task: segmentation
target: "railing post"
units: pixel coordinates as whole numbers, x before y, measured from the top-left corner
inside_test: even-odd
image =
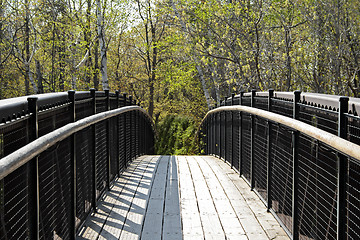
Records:
[[[271,187],[271,180],[272,176],[271,175],[272,171],[271,152],[271,131],[272,125],[270,121],[268,119],[267,124],[268,125],[267,132],[267,209],[269,212],[272,206]],[[272,110],[272,100],[274,92],[274,90],[273,89],[269,89],[268,98],[268,111],[271,112]]]
[[[77,187],[77,172],[76,165],[77,167],[76,158],[76,134],[72,134],[70,140],[71,138],[71,157],[72,161],[71,172],[72,179],[71,184],[71,212],[70,235],[71,239],[76,239],[76,208],[77,190],[76,185]],[[68,96],[70,103],[70,122],[75,122],[76,120],[76,107],[75,96],[75,92],[74,90],[70,90],[69,92],[68,90]]]
[[[298,207],[298,152],[299,132],[297,131],[292,131],[293,159],[293,179],[292,183],[293,187],[292,192],[292,221],[293,219],[292,226],[293,240],[295,240],[299,239],[299,228]]]
[[[124,158],[125,164],[123,165],[127,166],[128,161],[127,160],[127,135],[126,120],[126,116],[128,113],[128,112],[123,114],[123,128],[124,134],[123,132],[124,140]],[[125,93],[123,93],[123,106],[126,107],[127,103],[127,94]]]
[[[216,113],[213,113],[212,116],[212,155],[215,156],[216,154]],[[214,107],[213,109],[215,109],[215,104]]]
[[[254,167],[254,147],[255,129],[255,116],[251,114],[250,116],[251,124],[251,143],[250,162],[250,184],[251,190],[253,190],[255,186]],[[256,90],[254,89],[252,90],[251,91],[251,107],[255,108],[255,100]]]
[[[301,91],[297,90],[298,91],[294,91],[293,108],[293,117],[294,119],[298,119],[299,117],[300,107],[298,103],[299,103],[300,99]]]
[[[221,112],[216,113],[218,114],[218,118],[219,120],[218,124],[219,130],[219,135],[218,140],[219,138],[218,142],[219,148],[219,157],[221,160],[222,150],[222,143],[221,139],[222,141],[221,135],[222,137],[222,123],[221,125],[222,116]],[[220,99],[220,103],[219,107],[221,107],[221,101]]]
[[[96,164],[96,130],[95,123],[92,127],[92,141],[91,145],[92,151],[92,171],[93,189],[92,208],[96,211],[97,191]],[[96,114],[96,90],[94,89],[90,89],[90,92],[92,100],[92,110],[93,114]]]
[[[215,113],[213,113],[211,117],[212,121],[211,134],[211,155],[213,155],[214,157],[215,153],[215,148],[216,150],[215,145]]]
[[[346,212],[346,183],[348,168],[347,158],[343,154],[339,153],[337,155],[337,238],[338,240],[346,238],[346,217],[347,219]],[[348,105],[349,97],[340,97],[339,100],[338,126],[338,136],[345,139],[347,138],[347,119],[345,114],[349,113],[348,112]]]
[[[299,136],[299,132],[297,131],[292,131],[292,135],[293,155],[293,172],[292,179],[293,177],[292,186],[292,220],[293,220],[292,224],[292,228],[293,240],[295,240],[299,239],[299,228],[298,207],[298,154]],[[300,97],[301,91],[295,91],[294,93],[293,106],[293,118],[298,120],[300,107],[299,108],[298,102],[300,101]]]
[[[39,216],[40,207],[39,202],[39,176],[38,155],[28,163],[28,169],[29,177],[28,175],[29,183],[29,207],[30,205],[29,214],[29,230],[30,230],[29,234],[31,240],[35,240],[39,239],[39,225],[40,221]],[[38,108],[37,97],[30,97],[26,100],[28,100],[28,109],[31,116],[29,122],[29,141],[33,141],[38,138]]]
[[[130,146],[129,150],[130,156],[130,162],[134,161],[133,160],[133,130],[134,123],[133,118],[133,111],[131,111],[129,112],[130,120],[130,126],[129,124],[130,130],[130,136],[129,140],[130,142],[129,146]],[[130,105],[133,105],[133,97],[130,95],[129,97]]]
[[[231,168],[233,168],[234,151],[234,142],[235,138],[234,135],[235,137],[234,130],[234,111],[231,111]],[[231,106],[234,106],[234,101],[235,93],[232,93],[231,96]]]
[[[135,148],[134,154],[134,158],[135,160],[138,156],[138,116],[137,111],[134,111],[133,116],[134,114],[134,122],[133,120],[134,126],[134,150]],[[134,100],[134,105],[138,106],[137,105],[137,102],[135,98]]]
[[[227,112],[225,111],[223,112],[224,118],[223,125],[224,135],[223,144],[224,142],[223,147],[223,159],[225,163],[226,161],[227,147],[226,140],[228,136],[227,135],[226,127],[227,123]],[[224,106],[226,106],[227,97],[225,97],[224,100]]]
[[[106,154],[107,164],[106,162],[107,171],[106,186],[109,191],[110,189],[111,171],[111,165],[110,150],[111,152],[110,145],[110,140],[111,142],[110,135],[110,119],[107,119],[106,122]],[[109,111],[110,109],[110,94],[109,89],[105,89],[107,90],[104,90],[106,99],[105,100],[105,111]]]
[[[143,155],[147,153],[146,150],[146,144],[147,134],[146,123],[146,119],[142,114],[142,130],[143,134],[142,141],[142,153]]]
[[[218,134],[216,141],[217,145],[217,152],[218,158],[221,158],[221,142],[220,144],[221,140],[221,117],[220,112],[217,112],[216,115],[216,130]],[[216,106],[217,108],[217,105]]]
[[[240,110],[239,116],[240,120],[239,125],[239,143],[239,174],[241,177],[242,173],[242,147],[243,139],[242,128],[243,130],[242,123],[242,113]],[[239,105],[241,105],[243,104],[242,100],[244,93],[244,91],[242,91],[240,92],[239,101]]]
[[[119,137],[120,133],[119,132],[119,116],[117,116],[116,119],[116,149],[115,147],[116,155],[116,171],[119,175],[120,170],[119,161],[119,141],[120,143]],[[115,91],[116,97],[116,108],[119,108],[119,98],[120,98],[119,94],[120,94],[118,90]]]

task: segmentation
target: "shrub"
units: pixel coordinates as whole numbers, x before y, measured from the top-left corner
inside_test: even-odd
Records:
[[[161,120],[157,126],[157,134],[158,132],[157,140],[155,145],[156,153],[160,155],[186,155],[195,154],[197,149],[197,145],[195,140],[197,128],[194,122],[189,118],[184,116],[174,115],[168,115],[163,119]]]

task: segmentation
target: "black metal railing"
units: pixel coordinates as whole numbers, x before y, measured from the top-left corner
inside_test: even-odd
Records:
[[[301,99],[301,92],[294,92],[291,100],[282,98],[274,98],[274,91],[258,96],[254,91],[249,94],[234,95],[223,102],[221,107],[210,111],[204,119],[200,127],[204,153],[217,156],[230,164],[248,183],[293,239],[358,239],[360,235],[360,146],[357,146],[359,119],[354,112],[349,111],[349,99],[345,97],[339,98],[337,107],[327,107],[316,104],[309,104]]]
[[[28,98],[28,103],[24,102],[24,98],[8,100],[6,105],[2,107],[0,102],[0,114],[3,119],[0,129],[0,148],[1,152],[0,171],[0,239],[74,239],[77,231],[90,213],[96,208],[96,204],[106,190],[111,187],[111,183],[133,159],[144,154],[153,154],[154,136],[152,121],[145,111],[136,105],[131,97],[127,98],[126,94],[99,92],[92,90],[88,92],[74,92],[40,95]],[[12,114],[12,110],[20,113]]]
[[[340,96],[311,93],[302,93],[296,90],[298,98],[296,105],[298,109],[298,114],[297,119],[304,122],[336,135],[338,132],[338,120],[339,102]],[[229,106],[233,100],[233,105],[253,106],[251,107],[267,110],[271,105],[271,111],[285,116],[292,117],[293,115],[293,105],[295,94],[291,92],[277,92],[270,90],[267,92],[257,92],[254,90],[248,93],[242,92],[238,95],[234,95],[233,99],[230,97],[226,98],[221,102],[220,106]],[[360,111],[360,98],[348,98],[348,106],[345,114],[347,127],[347,134],[345,138],[350,141],[360,145],[360,117],[357,115]]]

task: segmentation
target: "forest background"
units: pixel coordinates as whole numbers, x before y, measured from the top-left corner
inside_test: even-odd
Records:
[[[158,154],[186,154],[195,152],[192,142],[198,125],[208,108],[232,93],[250,89],[265,90],[272,88],[278,91],[289,91],[296,90],[358,97],[360,74],[360,0],[216,0],[12,0],[0,0],[0,99],[38,93],[73,90],[88,90],[89,88],[119,90],[133,96],[150,113],[158,127],[159,139],[157,146]]]

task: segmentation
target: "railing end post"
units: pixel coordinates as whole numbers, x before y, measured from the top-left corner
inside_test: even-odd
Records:
[[[71,105],[70,110],[70,122],[74,122],[76,121],[75,104],[76,104],[75,101],[75,91],[73,90],[69,90],[68,93],[68,97]]]
[[[299,145],[299,132],[297,131],[292,131],[292,144],[293,159],[292,190],[292,230],[293,238],[294,240],[298,240],[299,238],[299,209],[298,211],[299,205],[299,165],[298,161]]]
[[[274,95],[274,88],[273,90],[272,88],[268,90],[268,95],[269,97],[273,97]]]
[[[31,119],[30,134],[29,141],[32,141],[38,138],[38,97],[29,97],[27,98],[28,104],[28,110],[31,115]]]
[[[347,174],[348,168],[348,160],[346,156],[339,152],[337,155],[337,239],[345,239],[346,217],[346,194],[347,196],[346,189],[346,181],[348,173]],[[338,127],[338,135],[340,138],[347,139],[347,118],[345,114],[349,113],[348,112],[348,106],[349,98],[343,96],[339,98]]]
[[[120,91],[118,90],[115,91],[116,99],[116,108],[119,108],[119,105]]]
[[[240,95],[239,98],[239,105],[242,105],[242,99],[244,94],[244,90],[241,90],[239,94]]]
[[[268,111],[271,112],[272,110],[272,99],[274,96],[274,89],[269,89],[268,92]]]
[[[40,196],[39,195],[39,174],[38,158],[37,156],[27,164],[28,171],[29,193],[29,203],[31,207],[29,211],[29,224],[30,228],[29,235],[30,239],[39,239],[39,228],[40,220],[39,216],[40,212],[39,207],[40,209],[39,200]],[[31,115],[30,119],[29,128],[29,133],[28,142],[35,141],[38,137],[38,98],[34,96],[27,98],[28,104],[28,110]]]
[[[338,136],[345,139],[347,138],[347,123],[345,114],[348,113],[348,106],[349,98],[347,97],[343,97],[343,96],[339,98],[339,103],[338,122]]]
[[[255,107],[255,103],[256,89],[252,89],[251,92],[251,107]]]
[[[294,90],[293,106],[293,117],[294,119],[298,119],[299,117],[300,108],[298,102],[299,104],[301,93],[301,91],[300,90],[296,90],[295,92]]]

